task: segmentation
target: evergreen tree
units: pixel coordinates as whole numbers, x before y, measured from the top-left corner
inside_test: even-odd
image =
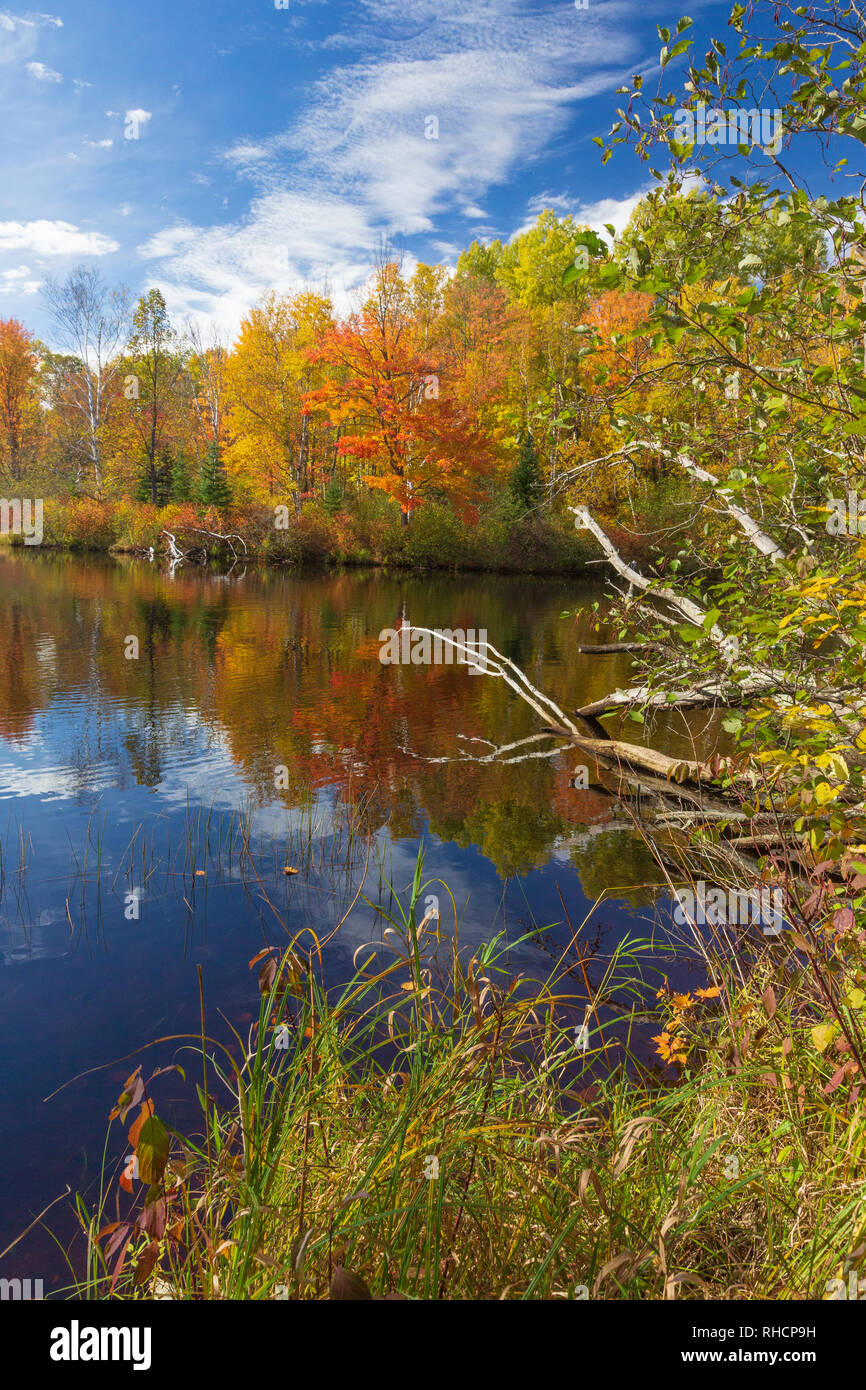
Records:
[[[521,438],[519,457],[510,476],[509,491],[512,499],[521,511],[528,511],[537,506],[542,497],[543,485],[540,467],[534,445],[530,434],[526,431]]]
[[[329,483],[324,493],[323,500],[323,507],[325,511],[331,518],[342,510],[342,490],[339,482],[334,476]]]
[[[198,492],[200,502],[205,505],[211,505],[221,510],[227,509],[232,499],[231,490],[221,463],[219,445],[215,440],[208,445],[206,457],[200,473]]]
[[[171,472],[171,499],[176,502],[187,502],[192,500],[191,482],[187,457],[178,454],[174,461]]]
[[[159,507],[165,506],[171,499],[173,491],[173,471],[174,465],[170,452],[167,448],[161,448],[140,476],[135,493],[135,500],[139,502],[151,503]]]

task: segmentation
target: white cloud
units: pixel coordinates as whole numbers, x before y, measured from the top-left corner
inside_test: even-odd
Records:
[[[259,162],[265,159],[269,153],[266,145],[240,141],[225,152],[223,157],[227,162],[241,167]]]
[[[110,137],[99,141],[86,140],[83,142],[92,148],[108,148],[112,147],[114,142]]]
[[[124,117],[127,122],[133,121],[138,125],[143,125],[149,122],[152,117],[152,113],[146,110],[139,108],[125,110]]]
[[[40,287],[41,281],[30,278],[31,274],[29,266],[25,265],[8,268],[0,273],[0,289],[11,294],[15,293],[23,296],[34,294]]]
[[[0,64],[18,65],[33,54],[38,44],[39,29],[45,27],[62,27],[62,21],[51,15],[19,16],[3,10],[0,14],[0,32],[4,36],[0,45]]]
[[[26,63],[26,70],[37,80],[41,82],[54,83],[59,83],[63,81],[62,74],[40,62],[34,61]]]
[[[92,83],[81,79],[73,79],[73,85],[77,91],[92,87]]]
[[[628,222],[636,206],[640,203],[650,190],[650,184],[630,196],[619,199],[606,198],[590,204],[582,205],[577,212],[578,220],[587,224],[610,243],[611,238],[606,229],[606,224],[611,224],[614,228],[617,237],[621,234]]]
[[[100,256],[119,250],[119,243],[99,233],[81,231],[72,224],[62,221],[35,220],[28,222],[0,222],[0,250],[28,250],[37,255],[75,256],[86,255]]]
[[[138,249],[143,258],[159,262],[159,274],[153,277],[163,290],[172,313],[180,317],[195,316],[213,319],[224,332],[233,333],[249,308],[270,287],[284,293],[310,283],[322,285],[327,281],[339,306],[348,307],[348,292],[366,277],[378,234],[361,210],[338,198],[294,195],[282,190],[256,198],[246,219],[210,230],[185,224],[163,229]]]
[[[437,231],[440,214],[461,208],[469,219],[486,218],[479,199],[539,158],[572,119],[574,104],[614,88],[639,43],[622,21],[626,6],[611,0],[591,23],[566,3],[530,10],[516,0],[364,0],[360,21],[351,25],[352,45],[366,54],[361,60],[334,68],[314,84],[296,122],[267,140],[237,140],[223,153],[224,162],[253,181],[258,191],[245,218],[219,227],[169,227],[149,240],[141,253],[157,262],[159,283],[180,300],[221,313],[253,301],[270,282],[287,289],[327,277],[338,299],[363,280],[380,237],[398,238]],[[433,131],[430,116],[438,118],[438,139],[424,138]]]
[[[543,194],[530,199],[527,205],[528,216],[512,234],[510,240],[527,231],[534,225],[540,212],[549,209],[561,216],[571,215],[577,223],[588,226],[610,243],[611,238],[606,229],[606,223],[614,226],[616,235],[620,234],[627,224],[634,209],[648,193],[652,185],[648,184],[644,188],[622,198],[607,198],[588,203],[568,195]]]

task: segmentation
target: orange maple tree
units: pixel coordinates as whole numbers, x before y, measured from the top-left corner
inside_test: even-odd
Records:
[[[311,353],[312,360],[328,363],[332,370],[322,387],[307,394],[304,407],[311,412],[321,411],[340,432],[338,453],[366,462],[370,468],[363,480],[398,502],[403,523],[433,493],[445,493],[465,514],[479,494],[479,482],[496,464],[492,442],[480,424],[471,393],[466,390],[468,376],[435,341],[422,349],[407,285],[394,262],[378,267],[370,296],[362,308],[328,331]]]

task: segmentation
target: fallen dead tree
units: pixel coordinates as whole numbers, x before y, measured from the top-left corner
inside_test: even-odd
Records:
[[[649,811],[663,832],[674,830],[678,809],[688,808],[692,831],[714,819],[726,836],[738,831],[744,848],[781,842],[788,828],[753,820],[745,837],[739,806],[751,785],[744,769],[716,756],[708,761],[674,758],[655,749],[609,735],[599,721],[601,715],[637,711],[744,706],[757,699],[771,698],[780,707],[793,705],[806,692],[809,697],[849,716],[859,712],[838,690],[823,690],[800,671],[794,676],[777,668],[760,669],[742,658],[737,643],[696,601],[667,584],[643,575],[625,560],[586,507],[570,507],[580,527],[592,533],[613,570],[629,587],[620,597],[644,610],[654,623],[674,630],[685,624],[698,628],[718,653],[719,670],[676,686],[677,675],[689,669],[671,635],[673,681],[664,689],[648,681],[609,693],[567,714],[514,663],[488,642],[481,653],[447,637],[460,658],[490,678],[501,679],[534,710],[547,731],[505,746],[487,743],[484,754],[464,754],[463,760],[518,762],[525,758],[553,757],[570,747],[590,757],[597,768],[615,776],[618,794],[625,799],[643,798],[643,814]],[[721,502],[756,551],[774,565],[785,559],[782,549],[746,511],[722,494]],[[667,639],[590,644],[581,649],[588,655],[624,652],[666,655]],[[717,480],[683,454],[676,461],[700,483],[717,487]],[[418,632],[440,637],[429,628],[412,628]]]
[[[709,781],[720,774],[721,766],[692,760],[676,759],[655,750],[621,740],[587,734],[550,697],[533,685],[523,670],[488,642],[480,650],[478,646],[471,647],[432,629],[410,625],[410,632],[429,634],[452,646],[467,663],[491,678],[501,679],[534,710],[550,731],[545,734],[536,734],[508,745],[491,745],[491,752],[481,757],[465,756],[464,761],[518,761],[525,757],[552,757],[570,746],[588,754],[603,767],[620,772],[639,772],[679,783]],[[555,738],[560,741],[544,751],[525,752],[528,746],[546,738]],[[445,757],[431,761],[452,761]]]
[[[161,533],[168,540],[168,554],[173,568],[189,560],[195,563],[207,563],[210,558],[210,549],[206,543],[184,550],[179,546],[176,536],[163,528]],[[232,542],[237,541],[242,548],[245,557],[248,552],[248,547],[243,537],[236,533],[220,533],[200,527],[188,527],[190,531],[226,545],[232,554],[234,564],[240,558]]]

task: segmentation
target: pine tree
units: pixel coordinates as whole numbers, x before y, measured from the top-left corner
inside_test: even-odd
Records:
[[[541,499],[543,489],[541,472],[535,448],[530,433],[526,432],[521,437],[519,457],[510,476],[509,491],[512,499],[521,511],[528,511],[537,506]]]
[[[208,446],[206,457],[200,473],[198,492],[200,502],[205,505],[211,505],[221,510],[225,509],[230,505],[232,498],[231,490],[225,475],[220,457],[219,444],[213,440]]]

